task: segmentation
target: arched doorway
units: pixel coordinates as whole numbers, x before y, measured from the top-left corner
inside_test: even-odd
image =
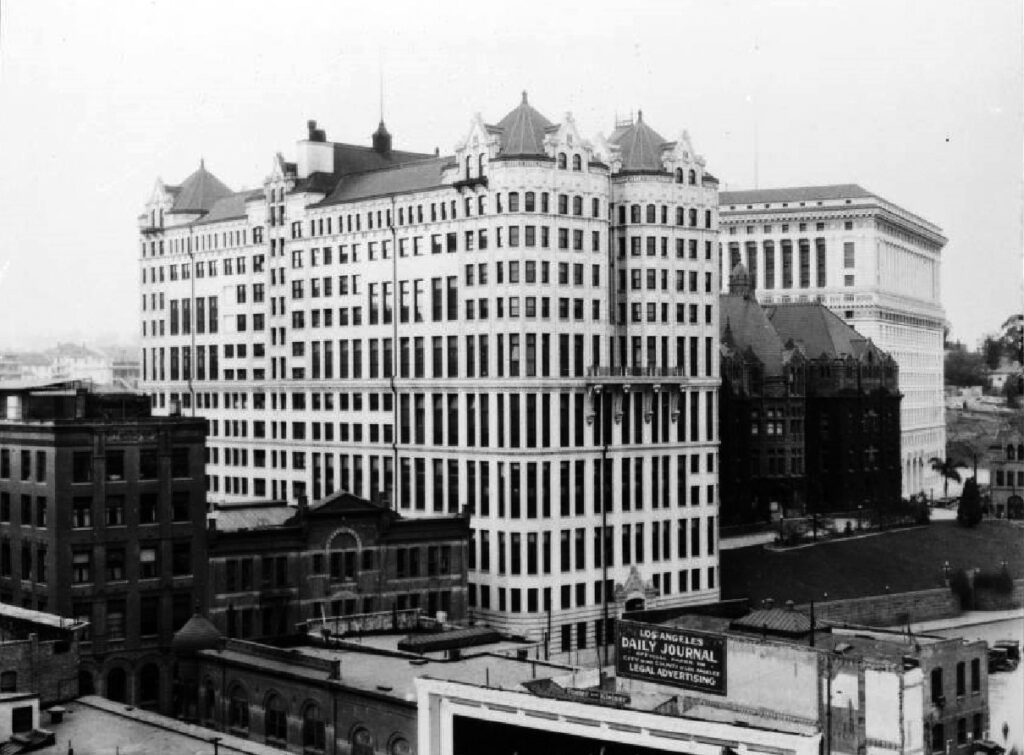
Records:
[[[626,600],[625,605],[625,612],[641,611],[645,609],[645,600],[641,597],[634,597]]]
[[[118,667],[110,670],[107,675],[106,682],[106,692],[105,697],[113,701],[123,703],[127,702],[127,674],[123,668]]]
[[[93,675],[89,670],[80,670],[78,674],[78,685],[79,689],[78,694],[81,696],[95,694],[95,687]]]
[[[159,706],[160,690],[160,671],[158,666],[152,662],[142,667],[139,673],[137,703],[141,707],[147,709],[154,709]]]

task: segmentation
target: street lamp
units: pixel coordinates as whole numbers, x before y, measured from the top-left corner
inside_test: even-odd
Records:
[[[219,742],[224,738],[220,736],[214,736],[210,740],[214,747],[214,755],[219,755]]]
[[[947,586],[949,585],[951,569],[949,562],[946,560],[943,565],[942,569],[944,574],[944,579]]]

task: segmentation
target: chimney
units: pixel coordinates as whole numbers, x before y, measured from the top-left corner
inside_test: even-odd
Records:
[[[764,601],[764,608],[769,610],[774,608],[774,598],[766,598]]]
[[[787,600],[785,603],[786,610],[791,611],[793,611],[795,607],[795,604],[793,600]]]
[[[331,665],[329,679],[334,680],[341,680],[341,673],[342,663],[341,659],[333,659],[330,661]]]

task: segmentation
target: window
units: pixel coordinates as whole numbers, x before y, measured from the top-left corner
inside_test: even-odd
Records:
[[[73,583],[80,584],[92,582],[91,551],[85,550],[72,552],[72,569]]]
[[[124,479],[124,450],[113,450],[106,452],[105,458],[106,464],[106,479],[109,481],[119,481]]]
[[[111,495],[106,497],[105,506],[105,521],[107,526],[122,526],[125,524],[124,513],[124,495]]]
[[[228,710],[228,728],[243,732],[247,732],[249,728],[249,707],[248,696],[241,688],[236,686],[230,694]]]
[[[159,572],[157,562],[157,551],[155,547],[140,547],[139,564],[139,579],[146,579],[155,578],[159,576]]]
[[[178,542],[172,544],[172,576],[180,576],[192,574],[191,550],[191,546],[189,542]]]
[[[106,579],[108,582],[113,581],[122,581],[126,579],[125,570],[125,551],[123,547],[116,547],[108,546],[106,552]]]
[[[326,744],[325,725],[318,705],[310,702],[303,711],[302,722],[302,743],[304,750],[309,751],[324,752]]]
[[[72,526],[75,528],[88,528],[92,526],[92,509],[93,499],[90,497],[76,497],[73,499],[72,520]]]
[[[287,742],[287,713],[284,701],[279,694],[271,694],[266,703],[264,729],[267,742],[283,744]]]

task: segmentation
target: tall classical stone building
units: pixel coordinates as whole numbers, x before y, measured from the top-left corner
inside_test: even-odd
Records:
[[[143,387],[160,410],[175,405],[209,420],[208,486],[212,499],[278,498],[319,500],[339,490],[391,505],[407,517],[473,511],[467,598],[478,621],[575,650],[609,637],[609,621],[626,605],[668,605],[710,600],[717,595],[718,202],[716,182],[684,133],[668,142],[639,115],[593,143],[582,138],[571,115],[552,123],[530,104],[523,101],[494,125],[475,116],[450,156],[397,151],[382,122],[367,147],[330,142],[313,121],[293,163],[278,155],[261,189],[232,192],[202,165],[180,185],[157,183],[139,220],[142,288]]]
[[[725,192],[721,193],[722,263],[730,270],[741,261],[750,272],[760,303],[821,302],[895,359],[899,367],[899,388],[903,396],[901,416],[902,495],[941,490],[941,480],[927,462],[932,457],[945,457],[945,430],[943,388],[943,332],[945,320],[940,291],[940,254],[946,240],[938,226],[855,184]]]

